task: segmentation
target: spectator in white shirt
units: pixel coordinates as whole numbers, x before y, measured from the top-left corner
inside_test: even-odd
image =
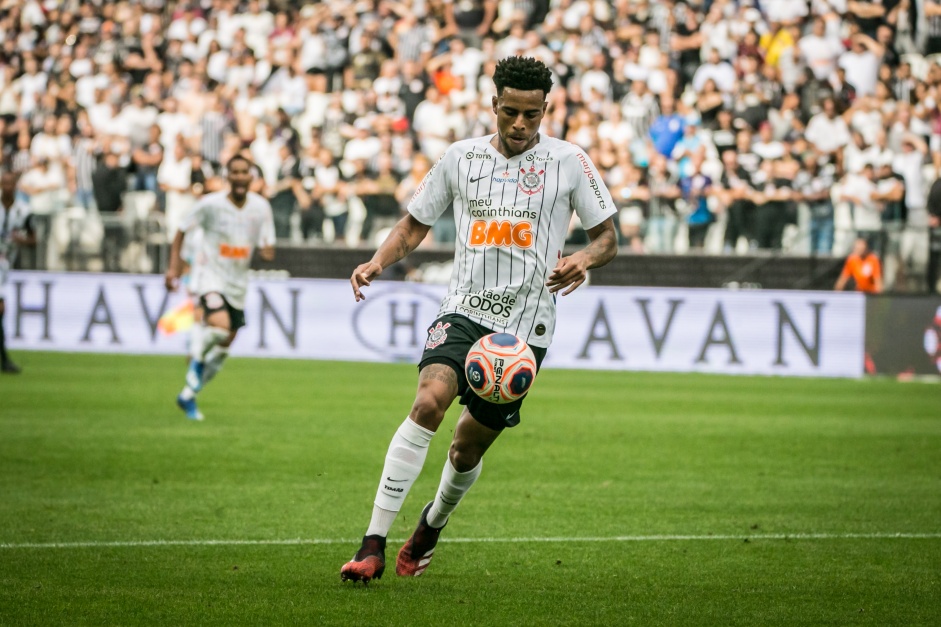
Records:
[[[769,160],[774,161],[780,159],[784,156],[786,151],[783,143],[774,139],[771,123],[763,122],[759,128],[758,139],[753,142],[751,150],[763,160]]]
[[[176,98],[169,97],[163,100],[163,110],[156,117],[156,124],[161,128],[161,139],[164,144],[165,151],[169,153],[175,151],[175,145],[179,136],[186,138],[190,137],[193,133],[193,125],[188,116],[178,110],[178,102]]]
[[[720,92],[727,93],[732,92],[736,85],[736,78],[734,69],[731,64],[720,58],[718,49],[713,49],[709,54],[708,62],[700,66],[693,75],[692,83],[695,91],[700,92],[704,84],[710,79],[714,81]]]
[[[166,204],[165,219],[168,239],[172,240],[177,231],[180,221],[195,201],[191,190],[192,168],[192,163],[187,153],[184,142],[179,137],[173,137],[172,150],[166,150],[157,172],[157,181],[160,188],[166,195]]]
[[[838,65],[846,71],[845,80],[854,87],[857,97],[875,94],[875,87],[878,77],[878,71],[882,52],[876,53],[875,50],[881,50],[881,46],[871,38],[860,33],[853,36],[851,43],[851,48],[840,56]]]
[[[839,59],[845,50],[840,39],[827,33],[826,24],[823,18],[818,17],[813,21],[812,33],[801,38],[798,43],[801,60],[811,69],[818,80],[829,82],[834,73]]]
[[[881,231],[882,227],[880,205],[872,198],[876,188],[874,181],[874,167],[870,164],[865,164],[861,173],[846,175],[840,191],[839,200],[843,202],[849,202],[852,206],[852,224],[857,236],[868,236]]]
[[[832,98],[828,98],[823,101],[823,110],[812,118],[809,122],[805,133],[805,137],[815,151],[822,156],[833,156],[850,141],[850,134],[846,122],[837,114],[835,102]]]

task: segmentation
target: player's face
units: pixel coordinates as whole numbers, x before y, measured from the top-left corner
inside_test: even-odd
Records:
[[[241,160],[237,160],[232,163],[228,173],[228,180],[233,198],[244,198],[248,192],[253,178],[249,164]]]
[[[535,145],[539,128],[546,111],[545,93],[541,90],[524,91],[506,87],[501,95],[493,98],[492,103],[497,120],[499,144],[498,148],[504,156],[511,157],[522,153]]]

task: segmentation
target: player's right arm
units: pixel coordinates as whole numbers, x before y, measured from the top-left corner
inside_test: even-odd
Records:
[[[450,174],[456,167],[459,152],[452,146],[426,174],[416,190],[407,207],[408,212],[395,226],[389,235],[380,246],[370,261],[357,267],[350,280],[357,303],[365,298],[360,288],[367,286],[388,266],[404,258],[420,244],[436,221],[453,200],[452,188],[449,180]]]
[[[206,197],[202,197],[183,218],[171,244],[168,266],[165,276],[165,286],[170,291],[174,291],[178,288],[179,279],[182,274],[184,266],[181,253],[186,232],[198,226],[203,226],[206,203]]]
[[[351,278],[351,282],[356,302],[366,299],[360,288],[370,285],[372,280],[380,275],[385,268],[404,258],[420,244],[432,226],[421,223],[409,213],[397,223],[388,236],[382,243],[369,262],[359,265],[354,271]]]

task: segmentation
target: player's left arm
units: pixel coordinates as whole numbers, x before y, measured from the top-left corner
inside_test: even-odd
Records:
[[[265,261],[273,261],[275,257],[275,247],[272,245],[271,245],[260,248],[259,253],[260,257]]]
[[[583,225],[594,225],[585,229],[591,241],[586,247],[569,256],[561,257],[546,281],[546,285],[553,294],[562,291],[563,296],[568,295],[587,280],[587,270],[605,265],[617,254],[617,235],[613,219],[615,212],[615,203],[600,174],[591,159],[586,153],[580,151],[572,154],[570,164],[574,175],[570,206],[575,210]]]
[[[588,269],[600,267],[608,263],[616,256],[618,248],[617,237],[613,219],[609,217],[599,224],[587,230],[590,242],[586,247],[568,256],[560,258],[555,268],[548,278],[546,284],[550,292],[555,293],[563,289],[562,296],[568,295],[586,281]]]
[[[176,291],[183,271],[184,265],[181,254],[184,239],[186,233],[182,230],[178,230],[175,235],[170,248],[168,266],[165,275],[165,286],[168,291]]]
[[[259,255],[263,261],[273,261],[275,257],[275,251],[276,235],[273,218],[273,213],[270,204],[266,206],[265,218],[261,227],[257,244],[259,251]]]

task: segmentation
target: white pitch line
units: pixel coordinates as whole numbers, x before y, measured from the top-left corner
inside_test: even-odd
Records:
[[[847,533],[843,534],[827,533],[687,535],[645,535],[578,537],[527,537],[505,538],[441,538],[440,543],[485,543],[573,543],[640,542],[703,541],[816,540],[883,539],[941,539],[941,532],[933,533]],[[40,543],[0,543],[0,549],[50,549],[190,546],[278,546],[356,544],[359,539],[298,539],[246,540],[232,539],[111,541],[58,542]]]

